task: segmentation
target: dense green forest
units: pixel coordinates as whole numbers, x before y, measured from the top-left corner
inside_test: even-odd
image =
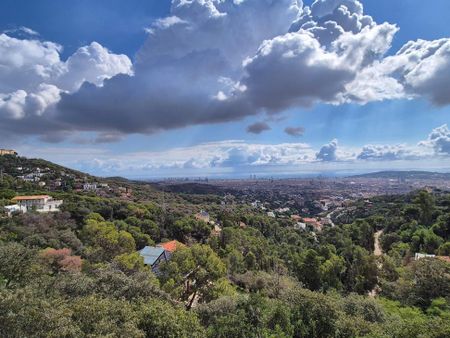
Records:
[[[371,199],[371,207],[360,201],[337,217],[335,227],[327,227],[320,233],[293,228],[291,219],[271,218],[242,204],[223,204],[220,195],[192,195],[159,191],[149,186],[128,182],[135,192],[134,198],[103,197],[67,190],[51,194],[64,200],[61,212],[47,214],[32,212],[0,218],[0,337],[318,337],[450,337],[450,263],[437,257],[414,260],[415,253],[450,256],[450,193],[419,191],[403,196],[382,196]],[[170,260],[162,265],[159,275],[153,274],[137,251],[144,247],[175,239],[187,245],[175,252]],[[7,174],[0,182],[0,205],[7,205],[15,194],[38,193],[40,188]],[[214,226],[192,216],[200,210],[207,210],[222,230],[213,232]],[[380,231],[383,256],[374,256],[374,237]]]

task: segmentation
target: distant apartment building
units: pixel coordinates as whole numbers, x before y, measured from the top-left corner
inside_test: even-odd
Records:
[[[54,212],[59,211],[59,207],[62,205],[63,201],[61,200],[55,200],[48,195],[36,195],[32,196],[17,196],[11,200],[16,203],[19,211],[24,212],[35,210],[38,212]]]
[[[0,149],[0,156],[7,155],[12,155],[16,156],[18,153],[16,151],[8,149]]]

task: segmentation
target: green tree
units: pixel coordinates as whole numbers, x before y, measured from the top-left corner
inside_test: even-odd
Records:
[[[161,278],[164,284],[170,282],[176,287],[187,284],[182,298],[188,300],[187,308],[190,309],[194,301],[199,297],[201,299],[206,294],[208,289],[214,286],[214,283],[225,275],[226,269],[225,265],[212,249],[207,245],[195,245],[191,247],[182,249],[176,251],[169,262],[162,264],[161,269]]]
[[[84,336],[91,337],[96,337],[100,336],[107,337],[145,337],[144,331],[138,328],[139,316],[138,312],[134,311],[133,306],[126,301],[100,297],[95,295],[74,300],[71,305],[73,321],[77,324]]]
[[[306,251],[305,255],[301,258],[299,263],[297,263],[296,273],[297,277],[308,289],[313,290],[318,290],[321,286],[321,273],[320,268],[321,264],[320,257],[315,250],[311,249]]]
[[[447,240],[450,238],[450,214],[447,213],[447,214],[439,216],[437,222],[433,225],[432,229],[435,234]]]
[[[171,306],[170,304],[157,300],[152,300],[139,306],[139,318],[138,327],[145,333],[145,337],[151,338],[155,337],[162,338],[200,338],[205,337],[205,333],[195,313],[185,311],[183,308]]]
[[[170,228],[171,236],[176,239],[182,241],[186,241],[187,236],[190,236],[200,242],[204,242],[211,234],[212,226],[209,224],[201,220],[198,220],[192,217],[185,217],[178,220],[173,223]]]
[[[441,245],[438,250],[438,255],[445,256],[450,256],[450,242],[446,242]]]
[[[320,267],[320,273],[321,277],[320,278],[322,282],[323,288],[326,290],[330,288],[334,288],[337,290],[342,290],[342,284],[341,280],[346,269],[345,262],[343,258],[336,255],[332,255],[329,259],[322,263]]]
[[[432,195],[425,191],[420,191],[416,197],[414,198],[414,202],[420,209],[420,221],[423,225],[430,226],[432,223],[433,219],[433,215],[435,208],[435,203],[434,199]]]
[[[15,285],[22,285],[33,275],[33,266],[36,261],[37,255],[36,251],[25,247],[18,243],[0,243],[0,282],[2,280],[7,288]]]
[[[126,231],[117,229],[113,223],[104,221],[104,219],[98,214],[91,214],[88,218],[82,232],[82,237],[88,245],[86,252],[90,259],[90,260],[98,262],[103,260],[110,261],[116,256],[126,253],[131,253],[136,251],[136,247],[134,239],[132,235]]]
[[[131,253],[125,253],[115,257],[114,261],[121,270],[127,273],[132,273],[140,271],[149,270],[149,268],[144,264],[144,260],[142,256],[138,252],[135,252]]]
[[[450,264],[441,261],[437,259],[421,259],[413,263],[412,268],[414,283],[413,291],[411,290],[413,297],[414,304],[424,308],[430,305],[433,299],[441,297],[450,297]]]

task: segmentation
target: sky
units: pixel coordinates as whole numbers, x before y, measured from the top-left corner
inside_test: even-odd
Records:
[[[41,158],[101,176],[122,176],[134,178],[184,177],[189,176],[230,177],[322,174],[412,169],[450,171],[450,27],[447,23],[450,1],[392,0],[163,0],[82,0],[69,2],[46,0],[3,0],[0,15],[0,147],[16,149],[21,155]]]

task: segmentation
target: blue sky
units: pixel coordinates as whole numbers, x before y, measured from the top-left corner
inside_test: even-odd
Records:
[[[331,0],[305,1],[304,6],[312,6],[312,14],[302,6],[294,13],[290,6],[293,0],[279,0],[277,6],[263,5],[254,0],[238,1],[227,0],[219,6],[214,0],[194,0],[173,9],[169,0],[81,0],[72,2],[4,0],[0,17],[0,30],[4,36],[0,72],[0,114],[1,142],[28,156],[38,156],[100,175],[120,175],[137,177],[203,175],[219,173],[264,172],[357,170],[422,168],[424,159],[434,169],[448,171],[450,134],[445,126],[450,120],[450,92],[442,92],[446,84],[450,84],[450,42],[436,40],[450,37],[448,21],[450,1],[436,0],[431,3],[418,0]],[[341,40],[326,43],[313,27],[323,29],[325,21],[332,21],[343,30]],[[408,60],[394,55],[407,43],[419,39],[426,41],[411,48],[419,56]],[[287,67],[283,58],[287,51],[298,53],[289,65],[291,70],[277,82],[270,80]],[[256,123],[268,126],[259,133],[248,133],[248,127]],[[46,72],[37,79],[30,65],[41,64]],[[302,135],[292,136],[285,132],[286,127],[305,129]],[[266,39],[271,52],[266,55],[257,51]],[[322,147],[330,146],[331,155],[325,158],[318,157]],[[367,59],[350,62],[350,56],[358,53]],[[289,29],[296,20],[313,23]],[[421,72],[428,67],[433,70],[425,79]],[[308,46],[313,54],[300,52],[302,46]],[[321,57],[334,66],[320,64]],[[352,17],[355,27],[347,28]],[[247,56],[252,61],[242,67]],[[364,45],[373,35],[377,39]],[[431,48],[434,55],[423,54]],[[38,41],[31,47],[29,41]],[[81,85],[86,81],[94,85]],[[266,15],[270,20],[262,22]]]

